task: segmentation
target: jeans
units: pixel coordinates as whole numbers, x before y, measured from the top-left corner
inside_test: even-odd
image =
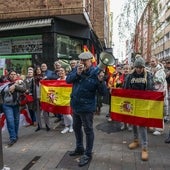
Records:
[[[9,133],[10,140],[16,140],[18,137],[19,121],[20,118],[19,107],[18,105],[9,105],[3,104],[3,109],[6,119],[7,124],[7,128]]]
[[[147,149],[148,147],[148,141],[147,128],[146,127],[138,126],[140,127],[134,126],[133,127],[134,139],[139,139],[139,133],[140,135],[141,141],[142,149],[145,148]]]
[[[84,150],[83,139],[83,135],[82,126],[84,127],[84,131],[86,136],[86,144],[85,155],[90,156],[92,155],[92,152],[94,140],[93,121],[93,113],[73,113],[73,128],[75,133],[76,141],[76,149],[79,150]]]

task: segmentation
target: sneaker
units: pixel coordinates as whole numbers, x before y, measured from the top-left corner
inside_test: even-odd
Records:
[[[110,113],[108,113],[107,115],[106,113],[106,118],[109,118],[110,117]]]
[[[50,127],[46,124],[46,131],[50,131]]]
[[[134,149],[138,147],[139,147],[139,141],[138,140],[134,140],[133,142],[128,145],[129,150],[130,149]]]
[[[165,139],[165,143],[170,143],[170,135]]]
[[[67,133],[69,130],[69,129],[70,128],[66,127],[60,132],[63,134]]]
[[[38,126],[35,130],[35,132],[37,132],[42,129],[39,127]]]
[[[128,128],[128,131],[132,131],[133,129],[133,127],[132,126],[128,126],[127,130]]]
[[[70,134],[71,133],[73,132],[73,128],[71,126],[69,129]]]
[[[170,122],[169,121],[169,119],[168,118],[164,118],[164,123]]]
[[[10,140],[8,143],[8,147],[10,147],[15,143],[18,141],[16,140]]]
[[[162,132],[161,132],[157,130],[153,132],[153,135],[158,136],[162,134]]]
[[[107,119],[109,123],[110,121],[111,123],[112,119],[110,117]]]
[[[125,124],[123,122],[120,128],[121,130],[125,130]]]
[[[148,153],[147,149],[142,149],[141,158],[143,161],[147,161],[148,159]]]

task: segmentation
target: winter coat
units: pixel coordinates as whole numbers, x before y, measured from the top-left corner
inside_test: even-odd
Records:
[[[18,105],[19,103],[19,98],[21,94],[22,93],[26,91],[25,85],[23,81],[18,81],[18,83],[12,82],[7,82],[3,85],[0,87],[0,91],[2,98],[3,104],[12,105]],[[9,87],[12,85],[15,84],[15,89],[13,93],[10,93],[9,91]]]
[[[140,74],[137,74],[135,70],[133,70],[131,74],[127,75],[124,86],[125,89],[143,90],[153,90],[153,79],[152,74],[144,69],[144,72]]]
[[[34,77],[30,78],[27,77],[24,81],[26,88],[26,93],[32,96],[34,100],[34,94],[33,94],[35,90],[34,91],[35,85]],[[29,109],[30,109],[34,110],[35,108],[34,104],[35,106],[35,102],[33,102],[35,101],[31,102],[27,104]]]
[[[166,76],[163,65],[159,64],[154,68],[151,68],[152,74],[153,74],[154,88],[156,91],[167,91],[167,85]]]
[[[96,67],[91,66],[87,72],[84,72],[80,75],[77,74],[77,69],[73,69],[67,76],[66,81],[68,83],[73,83],[73,86],[71,96],[71,106],[74,112],[76,113],[80,113],[95,112],[96,110],[96,93],[97,91],[100,95],[104,95],[105,94],[107,90],[106,83],[104,82],[99,82],[97,75]]]

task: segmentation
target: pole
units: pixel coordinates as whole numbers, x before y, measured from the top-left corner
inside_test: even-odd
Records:
[[[4,165],[3,160],[3,155],[2,142],[2,132],[1,121],[1,117],[0,119],[0,169],[3,169]]]
[[[4,168],[3,152],[2,141],[2,116],[1,118],[2,114],[0,114],[0,170],[10,170],[10,168],[5,166]]]

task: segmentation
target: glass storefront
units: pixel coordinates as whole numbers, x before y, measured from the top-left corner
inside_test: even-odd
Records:
[[[18,73],[19,74],[25,75],[27,72],[27,68],[32,65],[32,55],[37,54],[42,54],[42,36],[40,35],[33,35],[29,36],[20,36],[16,37],[0,38],[0,75],[5,74],[5,70],[8,70],[15,69]]]
[[[0,55],[9,54],[17,54],[34,53],[42,53],[42,36],[40,35],[31,35],[29,36],[20,36],[16,37],[0,38]]]
[[[19,73],[17,74],[25,75],[27,72],[27,68],[32,65],[34,66],[38,64],[39,66],[43,61],[44,63],[43,56],[43,44],[42,35],[30,35],[28,36],[18,36],[14,37],[0,38],[0,75],[4,74],[5,70],[9,70],[14,69]],[[54,48],[56,47],[57,51],[57,58],[63,60],[65,65],[69,64],[69,60],[74,59],[78,59],[78,55],[83,51],[83,43],[84,43],[82,39],[74,38],[65,35],[57,34],[57,41]]]
[[[58,34],[57,37],[57,57],[61,59],[67,59],[65,60],[74,59],[78,59],[78,55],[82,52],[83,48],[83,40],[79,39],[75,39],[68,36]]]

